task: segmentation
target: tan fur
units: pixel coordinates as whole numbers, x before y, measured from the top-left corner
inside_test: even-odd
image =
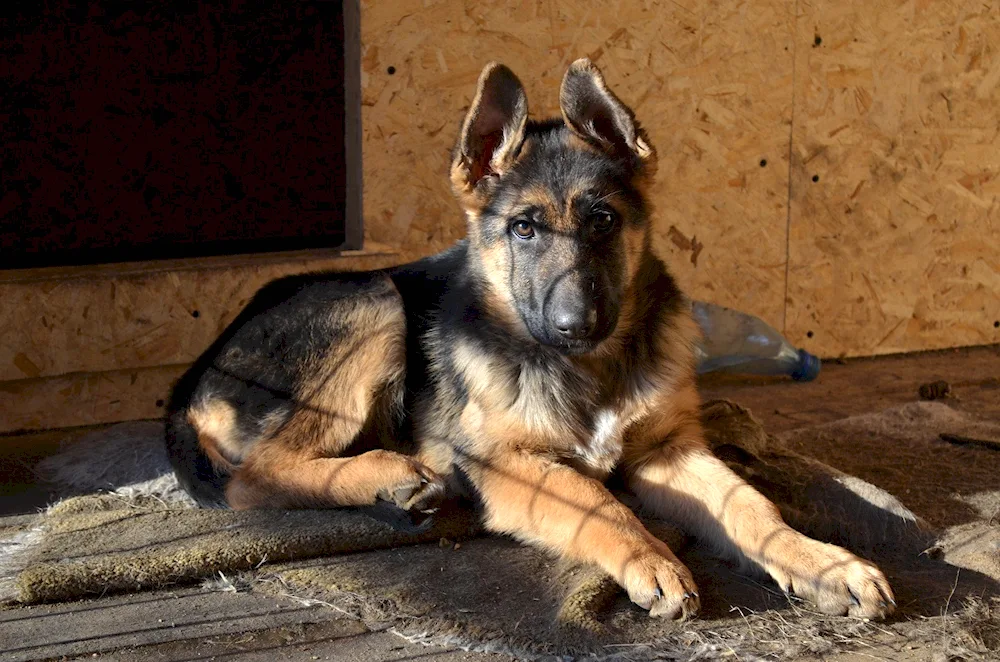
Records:
[[[381,386],[402,379],[405,369],[405,319],[401,300],[398,295],[390,299],[364,300],[355,302],[349,309],[337,308],[337,323],[350,331],[350,341],[333,344],[329,353],[317,367],[314,378],[303,385],[296,399],[304,411],[312,412],[313,416],[295,416],[286,424],[283,433],[290,443],[315,445],[314,452],[325,455],[340,454],[358,434],[368,417],[373,397]]]
[[[506,282],[506,275],[509,271],[509,257],[505,248],[502,244],[489,247],[477,246],[478,254],[480,259],[482,272],[486,278],[488,286],[484,293],[484,308],[486,313],[502,326],[510,330],[516,336],[530,341],[530,334],[524,326],[516,312],[511,291]],[[474,225],[474,221],[470,221],[470,226]]]
[[[793,530],[782,519],[776,507],[734,473],[708,450],[698,417],[698,395],[692,382],[661,403],[661,408],[634,431],[629,440],[625,456],[630,484],[645,506],[696,531],[732,556],[745,558],[765,570],[785,590],[810,600],[824,611],[867,617],[882,617],[893,611],[892,592],[888,583],[875,566],[838,547],[813,540]]]
[[[634,276],[644,255],[648,249],[649,243],[648,230],[644,231],[637,228],[627,227],[623,231],[623,239],[626,262],[626,271],[630,276]],[[632,278],[628,279],[631,283]]]
[[[333,344],[330,352],[317,365],[313,379],[303,385],[297,395],[298,406],[287,421],[271,436],[257,440],[230,471],[231,479],[226,490],[226,499],[233,508],[276,507],[346,506],[373,505],[378,498],[387,498],[407,507],[441,497],[444,485],[439,477],[412,458],[380,448],[354,457],[339,457],[358,436],[377,408],[394,404],[378,399],[401,381],[405,370],[405,319],[402,302],[388,278],[385,283],[394,296],[360,299],[337,306],[335,323],[348,331],[349,341]]]
[[[453,349],[452,359],[461,375],[465,386],[470,392],[475,401],[488,403],[490,409],[499,410],[513,406],[519,396],[518,375],[510,366],[504,365],[495,357],[478,352],[466,343],[459,341]]]
[[[587,436],[559,415],[559,385],[521,383],[522,396],[541,400],[547,417],[534,423],[518,406],[524,400],[474,396],[488,389],[475,390],[461,417],[461,426],[471,444],[464,448],[463,463],[484,499],[488,527],[549,548],[564,556],[595,563],[613,575],[635,602],[657,614],[686,616],[697,611],[699,604],[692,578],[669,550],[645,531],[631,513],[589,475],[602,479],[621,458],[628,471],[630,485],[647,507],[688,526],[738,558],[745,558],[765,569],[780,586],[814,602],[825,611],[880,618],[893,610],[891,588],[876,567],[840,548],[814,541],[786,526],[776,508],[708,451],[698,417],[700,400],[694,385],[692,347],[698,331],[690,315],[678,315],[663,329],[659,342],[673,369],[656,376],[654,391],[620,396],[607,414],[622,431],[621,453],[602,464],[583,451]],[[576,362],[580,371],[603,381],[614,380],[614,356],[592,357]],[[488,377],[488,372],[465,373],[474,380]],[[650,592],[658,585],[665,595],[655,599]]]
[[[531,443],[533,437],[505,425],[513,422],[512,417],[501,420],[483,416],[463,416],[463,424],[474,417],[483,442],[461,459],[471,480],[476,484],[484,503],[487,527],[545,547],[564,557],[597,564],[616,579],[628,592],[633,601],[647,608],[656,603],[658,611],[688,615],[697,611],[694,582],[690,574],[666,546],[646,531],[631,510],[615,499],[600,481],[586,476],[555,459],[543,443]],[[655,596],[658,587],[667,593],[665,600]]]
[[[664,392],[671,389],[673,381],[665,374],[661,380],[662,390],[647,394],[616,394],[606,416],[616,421],[609,435],[620,434],[625,445],[606,457],[587,452],[589,431],[579,429],[565,416],[566,406],[560,406],[561,384],[533,382],[523,374],[519,380],[520,396],[512,401],[509,394],[498,399],[489,388],[495,372],[470,360],[462,367],[475,366],[463,373],[470,382],[482,379],[481,387],[470,387],[470,399],[460,418],[464,438],[472,441],[461,450],[461,462],[484,499],[488,527],[546,547],[568,557],[597,564],[617,579],[635,602],[664,615],[690,615],[697,611],[698,603],[693,578],[668,548],[646,531],[631,512],[599,483],[621,459],[637,452],[627,444],[636,440],[633,430],[645,428],[653,420],[667,427],[697,419],[698,399],[685,391],[666,411],[654,410]],[[578,378],[593,380],[595,386],[615,383],[617,356],[577,358]],[[694,325],[681,321],[661,338],[666,350],[681,359],[689,354]],[[662,598],[653,597],[657,585],[667,594]],[[691,378],[692,372],[689,368],[680,378]]]
[[[401,507],[409,509],[416,503],[425,500],[429,506],[443,493],[443,484],[438,477],[413,458],[383,449],[373,450],[354,457],[317,457],[302,453],[278,442],[261,446],[234,475],[226,490],[227,501],[233,509],[362,506],[375,504],[378,499],[393,500]]]
[[[199,445],[217,468],[230,472],[242,461],[243,449],[237,440],[236,419],[236,411],[230,404],[220,399],[211,399],[200,402],[187,412],[187,419],[196,431]]]
[[[463,210],[470,211],[481,207],[484,196],[477,193],[474,182],[470,180],[469,173],[469,165],[463,157],[459,156],[452,164],[450,171],[450,178],[453,192]]]

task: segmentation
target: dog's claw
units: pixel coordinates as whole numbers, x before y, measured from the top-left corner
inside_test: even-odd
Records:
[[[698,600],[694,595],[694,582],[688,570],[675,558],[669,558],[661,554],[659,550],[650,550],[649,555],[637,557],[628,567],[629,571],[622,583],[634,603],[644,609],[648,609],[650,617],[661,617],[671,619],[686,619],[696,614],[699,608]]]

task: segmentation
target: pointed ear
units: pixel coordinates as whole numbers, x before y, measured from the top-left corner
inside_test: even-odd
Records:
[[[522,84],[510,69],[498,63],[492,62],[485,67],[480,75],[476,95],[464,120],[453,158],[451,175],[456,194],[462,197],[472,194],[477,184],[485,177],[503,175],[513,162],[523,141],[528,114],[527,100]]]
[[[560,107],[567,126],[581,138],[619,156],[631,156],[645,163],[654,161],[655,153],[644,133],[635,121],[633,112],[619,100],[607,86],[599,69],[587,58],[574,61],[564,77],[560,92]]]

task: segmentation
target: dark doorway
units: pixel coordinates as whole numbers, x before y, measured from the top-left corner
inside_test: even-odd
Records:
[[[172,0],[14,2],[5,8],[0,39],[0,120],[4,153],[0,189],[0,269],[247,253],[327,247],[360,248],[360,154],[359,23],[357,2],[215,3]]]

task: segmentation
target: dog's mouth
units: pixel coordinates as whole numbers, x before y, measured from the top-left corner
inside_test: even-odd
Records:
[[[586,354],[593,351],[603,342],[604,338],[598,339],[563,340],[557,344],[552,346],[564,354],[572,356],[576,356]]]
[[[558,351],[564,355],[577,356],[590,353],[598,349],[606,339],[612,335],[614,329],[602,330],[588,337],[574,339],[562,337],[557,334],[549,333],[538,334],[532,333],[533,337],[539,344]]]
[[[534,329],[527,325],[531,337],[539,346],[556,351],[565,355],[575,356],[589,353],[595,350],[603,341],[606,337],[590,337],[578,339],[569,339],[547,331]]]

